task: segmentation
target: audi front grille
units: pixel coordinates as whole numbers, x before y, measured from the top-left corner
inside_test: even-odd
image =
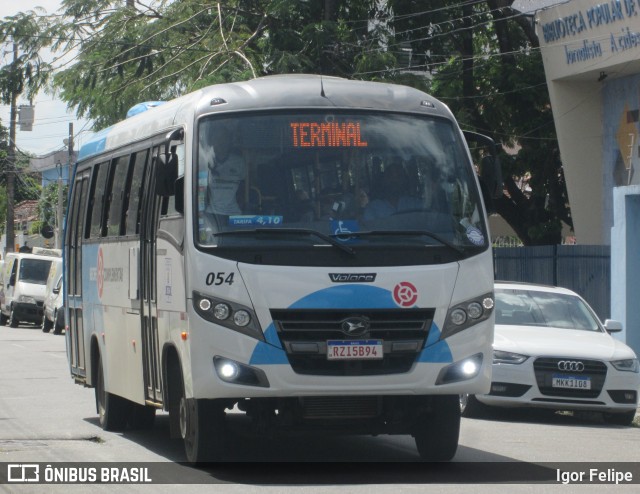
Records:
[[[537,358],[534,363],[534,368],[537,384],[540,391],[543,395],[560,397],[575,398],[596,398],[600,394],[605,382],[607,371],[607,367],[603,362],[576,358]],[[578,389],[556,388],[552,387],[552,381],[553,375],[570,375],[578,377],[589,377],[591,382],[591,389]],[[580,362],[584,365],[584,369],[580,371],[566,370],[559,370],[558,363],[567,361],[572,362]]]
[[[435,313],[435,309],[343,309],[339,310],[293,309],[273,309],[271,315],[280,340],[294,371],[299,374],[345,376],[398,374],[409,371],[423,348]],[[370,360],[327,360],[327,340],[342,340],[346,341],[376,339],[383,340],[384,354],[382,359]],[[357,336],[347,336],[342,329],[343,321],[354,318],[367,319],[369,327],[366,332]]]

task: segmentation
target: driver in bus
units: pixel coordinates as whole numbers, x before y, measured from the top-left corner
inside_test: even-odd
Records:
[[[236,196],[241,181],[245,178],[246,170],[246,164],[241,154],[233,145],[233,137],[228,128],[219,126],[211,136],[212,149],[209,149],[207,154],[211,156],[207,163],[209,173],[208,188],[209,201],[206,211],[215,214],[228,216],[241,214],[241,209],[238,203]]]
[[[383,181],[381,185],[381,197],[369,201],[364,210],[364,219],[367,220],[378,218],[387,217],[398,212],[420,209],[423,207],[422,199],[411,194],[411,182],[407,173],[402,163],[396,160],[385,169],[382,177]]]

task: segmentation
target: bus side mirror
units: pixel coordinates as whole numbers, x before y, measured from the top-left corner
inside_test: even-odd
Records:
[[[175,210],[180,214],[184,215],[184,175],[176,179],[174,184],[175,198]]]
[[[167,134],[164,146],[164,152],[158,155],[156,166],[156,194],[162,196],[171,196],[175,195],[176,180],[178,179],[179,163],[179,158],[176,152],[176,146],[184,140],[184,131],[181,127]]]
[[[14,286],[16,282],[16,276],[15,274],[11,274],[9,281],[9,286]]]
[[[178,177],[178,156],[174,153],[168,152],[170,153],[162,153],[157,157],[156,176],[156,194],[162,196],[173,196],[175,193],[175,183]]]
[[[480,167],[480,176],[484,182],[492,199],[497,199],[503,196],[503,188],[502,173],[499,158],[498,156],[486,156],[481,160]]]
[[[486,154],[482,157],[479,165],[478,176],[486,209],[489,214],[495,211],[493,200],[501,198],[503,194],[503,189],[502,172],[495,141],[489,137],[472,131],[462,131],[469,147],[474,144],[483,148]]]

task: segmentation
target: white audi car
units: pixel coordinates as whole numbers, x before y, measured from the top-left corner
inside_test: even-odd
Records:
[[[631,424],[636,413],[640,383],[640,369],[637,357],[633,350],[609,334],[621,331],[623,326],[617,321],[607,320],[602,324],[594,312],[580,296],[568,289],[531,284],[503,282],[495,284],[495,328],[492,385],[488,395],[461,395],[462,416],[477,416],[491,407],[529,407],[577,411],[601,411],[606,422],[623,425]]]

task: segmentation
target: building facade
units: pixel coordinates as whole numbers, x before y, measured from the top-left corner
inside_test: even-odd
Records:
[[[583,244],[610,244],[614,220],[613,207],[613,188],[640,184],[640,0],[572,0],[537,11],[535,16],[536,28],[540,44],[565,174],[577,242]]]
[[[602,244],[611,245],[611,318],[622,321],[624,329],[620,337],[640,355],[640,306],[637,302],[637,295],[640,291],[640,256],[637,251],[640,240],[640,0],[571,0],[566,2],[538,10],[535,15],[536,28],[540,44],[568,190],[577,242],[583,244]]]

